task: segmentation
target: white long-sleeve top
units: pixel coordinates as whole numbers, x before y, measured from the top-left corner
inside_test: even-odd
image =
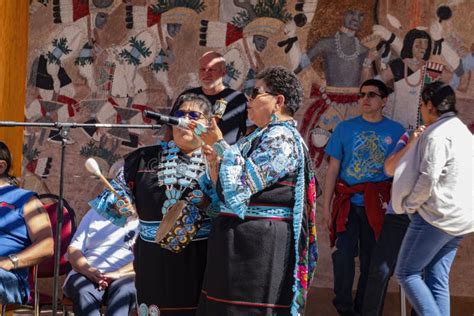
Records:
[[[434,123],[428,127],[420,137],[415,145],[406,154],[401,160],[395,172],[392,194],[392,198],[395,203],[394,207],[395,213],[413,213],[418,212],[427,222],[451,235],[460,236],[474,231],[473,186],[473,152],[474,142],[473,135],[455,114],[450,112],[444,114]]]

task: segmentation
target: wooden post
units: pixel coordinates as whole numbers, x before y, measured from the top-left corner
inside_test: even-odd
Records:
[[[28,42],[28,20],[29,0],[2,0],[0,3],[0,120],[5,121],[24,121],[25,104],[26,96],[26,74]],[[23,137],[23,128],[19,127],[13,128],[0,128],[0,139],[7,144],[11,151],[13,156],[13,168],[12,173],[16,176],[21,176],[22,153]]]

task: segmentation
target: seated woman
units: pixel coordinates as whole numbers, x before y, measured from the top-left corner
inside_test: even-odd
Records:
[[[265,70],[257,76],[257,81],[248,105],[248,116],[258,127],[254,132],[232,146],[227,145],[214,120],[206,132],[197,127],[197,132],[205,143],[212,146],[217,156],[209,146],[204,149],[210,167],[209,178],[202,178],[202,188],[206,187],[209,193],[214,189],[213,202],[219,204],[219,212],[213,224],[208,243],[208,262],[198,315],[296,315],[303,312],[307,293],[315,266],[317,257],[315,218],[315,179],[303,140],[296,128],[296,121],[292,118],[302,100],[302,89],[296,75],[282,67],[273,67]]]
[[[205,218],[200,209],[204,207],[205,198],[198,185],[197,179],[205,173],[205,162],[201,150],[202,142],[189,130],[173,126],[173,140],[156,145],[138,149],[127,156],[123,168],[112,183],[125,199],[118,199],[109,191],[105,191],[97,198],[90,203],[93,208],[116,224],[125,225],[123,213],[130,213],[130,200],[133,204],[139,219],[139,234],[134,249],[135,286],[137,290],[138,315],[194,315],[197,308],[206,263],[207,241],[210,220]],[[185,117],[206,126],[211,115],[211,105],[205,97],[186,93],[178,98],[175,116]],[[182,210],[185,216],[178,218],[179,225],[169,229],[176,221],[169,222],[165,214],[175,214],[177,210]],[[166,226],[170,232],[163,238],[156,238]],[[204,218],[199,229],[200,218]]]
[[[422,315],[444,316],[450,314],[449,273],[460,242],[465,234],[474,232],[474,216],[472,200],[473,181],[472,177],[473,137],[466,125],[457,117],[455,93],[451,87],[441,82],[435,82],[426,86],[422,92],[421,114],[426,127],[416,142],[402,158],[395,172],[392,190],[392,201],[395,212],[409,214],[411,220],[400,249],[395,274],[417,314]]]
[[[12,160],[9,149],[4,143],[0,141],[0,304],[18,303],[23,304],[27,303],[29,295],[28,276],[28,268],[37,264],[48,257],[52,256],[54,251],[51,224],[47,213],[34,192],[17,187],[13,178],[9,176]]]
[[[136,299],[136,293],[134,281],[133,258],[133,248],[139,221],[135,218],[128,221],[124,227],[117,226],[99,214],[92,207],[83,217],[68,247],[67,254],[68,259],[73,269],[65,279],[63,293],[73,301],[74,315],[99,315],[102,304],[107,306],[107,315],[130,315],[131,310],[135,307]]]

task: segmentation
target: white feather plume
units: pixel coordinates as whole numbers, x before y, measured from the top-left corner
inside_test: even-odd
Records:
[[[397,18],[390,14],[387,14],[387,19],[391,26],[397,29],[402,29],[402,26],[400,22]]]
[[[100,177],[101,176],[101,172],[99,166],[97,162],[94,158],[88,158],[85,163],[85,166],[88,171],[96,176]]]

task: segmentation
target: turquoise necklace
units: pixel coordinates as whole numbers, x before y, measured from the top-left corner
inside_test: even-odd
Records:
[[[167,198],[162,207],[162,214],[165,215],[168,209],[178,202],[181,198],[184,191],[189,188],[193,190],[197,183],[197,179],[201,176],[205,169],[205,165],[203,156],[200,150],[194,151],[189,159],[189,163],[179,156],[180,149],[176,145],[175,141],[170,141],[168,142],[162,142],[161,145],[163,149],[157,175],[158,175],[158,182],[160,186],[166,186],[166,190],[165,193]],[[195,189],[185,199],[194,204],[201,202],[203,195],[202,191]]]

